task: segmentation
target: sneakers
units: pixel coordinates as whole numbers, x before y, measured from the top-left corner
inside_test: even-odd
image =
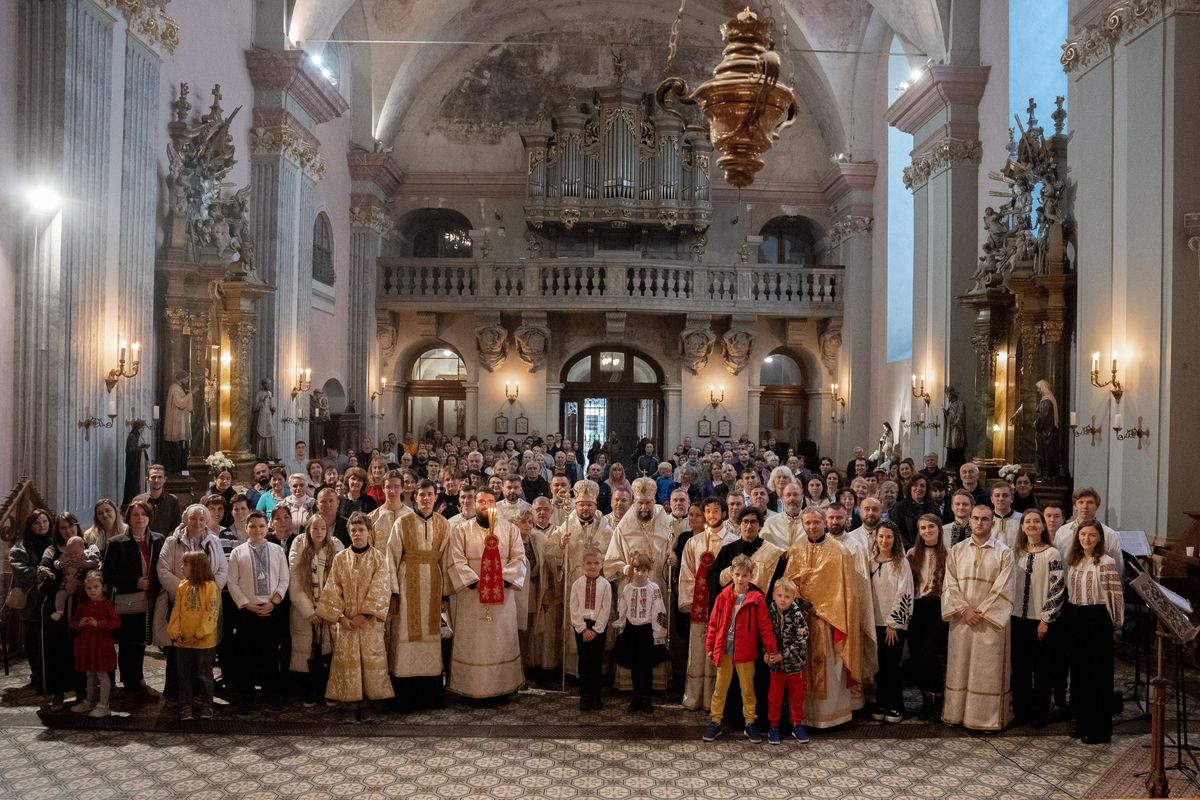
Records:
[[[210,719],[214,717],[214,711],[211,705],[204,704],[200,707],[196,714],[199,719]]]
[[[897,710],[889,710],[884,713],[884,720],[888,723],[899,723],[903,721],[903,715],[901,711]]]
[[[781,737],[779,729],[776,727],[771,727],[768,731],[768,742],[772,745],[781,745]]]
[[[719,724],[714,722],[709,722],[702,736],[702,741],[707,742],[713,742],[723,734],[723,730]]]
[[[750,742],[755,744],[762,743],[763,739],[756,725],[750,723],[745,726],[744,731],[747,738]]]
[[[73,713],[87,713],[93,710],[95,704],[86,700],[73,705],[69,710]]]
[[[194,715],[192,707],[189,705],[187,706],[183,706],[180,711],[180,721],[193,721]]]
[[[110,712],[109,706],[105,704],[98,704],[89,712],[88,717],[101,718],[109,716]]]
[[[881,722],[885,720],[886,715],[883,709],[877,706],[873,708],[870,714],[872,720]]]
[[[809,743],[810,739],[804,726],[802,725],[795,725],[792,732],[792,735],[795,740],[801,743]]]

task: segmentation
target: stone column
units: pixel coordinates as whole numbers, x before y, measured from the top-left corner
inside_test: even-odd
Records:
[[[547,432],[561,429],[561,417],[562,411],[561,394],[564,384],[547,382],[546,386],[545,425],[543,430]],[[564,436],[569,435],[564,431]]]
[[[762,432],[761,419],[761,396],[764,388],[756,383],[751,383],[747,390],[747,432],[757,441]]]
[[[965,398],[975,380],[975,358],[968,334],[974,323],[972,311],[956,301],[973,287],[971,277],[976,267],[978,235],[978,182],[982,147],[979,137],[978,107],[989,73],[989,67],[965,64],[933,65],[889,108],[887,123],[914,136],[913,163],[905,169],[905,184],[914,192],[914,283],[913,373],[924,374],[935,405],[944,403],[944,385],[954,385]],[[983,421],[968,413],[967,454],[978,452],[984,439]],[[919,419],[924,402],[913,398],[907,418]],[[934,432],[939,443],[944,431]]]
[[[464,382],[466,417],[468,429],[467,437],[474,435],[484,438],[494,438],[491,434],[490,428],[486,429],[479,418],[479,381]],[[406,418],[404,422],[406,427],[412,422]]]
[[[682,386],[678,384],[665,384],[660,387],[663,393],[665,406],[663,419],[662,442],[659,449],[661,453],[668,453],[673,452],[674,446],[682,441],[682,411],[681,404]]]

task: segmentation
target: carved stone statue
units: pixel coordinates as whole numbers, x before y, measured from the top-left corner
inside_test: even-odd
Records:
[[[149,445],[142,440],[142,434],[145,428],[145,421],[138,419],[132,422],[130,431],[127,437],[125,447],[125,469],[122,504],[123,508],[138,494],[142,491],[141,482],[144,471],[143,461],[145,452]]]
[[[260,383],[260,389],[256,394],[253,406],[254,416],[252,438],[252,448],[259,459],[270,461],[277,460],[278,456],[276,447],[275,424],[276,407],[270,380],[262,379]]]
[[[723,334],[722,341],[724,348],[723,360],[725,368],[733,375],[737,375],[748,365],[753,344],[753,334],[749,331],[738,329],[732,329]]]
[[[193,396],[189,386],[188,372],[178,371],[167,392],[163,433],[166,466],[171,470],[177,472],[185,471],[187,467],[188,450],[192,434]]]
[[[966,430],[966,403],[960,398],[955,386],[945,386],[945,394],[948,405],[943,409],[945,438],[947,449],[947,469],[955,469],[965,462]]]
[[[478,353],[481,365],[489,371],[493,371],[505,361],[508,351],[507,330],[501,325],[484,325],[476,328],[475,334]]]
[[[717,338],[708,326],[687,328],[680,333],[680,352],[683,365],[690,370],[693,374],[697,374],[707,366],[712,348]]]
[[[882,431],[879,440],[879,448],[869,456],[869,460],[877,466],[889,461],[893,458],[895,447],[895,434],[889,422],[886,421],[882,423]]]
[[[842,320],[838,318],[830,318],[825,324],[819,336],[819,344],[821,359],[826,370],[832,376],[836,375],[840,350],[842,343]]]
[[[516,329],[514,336],[520,361],[533,372],[538,371],[545,363],[547,353],[549,332],[547,328],[535,325],[521,325]]]
[[[316,388],[309,395],[310,407],[309,411],[310,443],[310,452],[323,455],[325,451],[325,427],[330,418],[329,400],[321,388]]]
[[[1054,477],[1059,475],[1059,464],[1060,420],[1057,403],[1048,381],[1041,379],[1034,384],[1038,394],[1038,401],[1034,423],[1038,471],[1042,477]]]

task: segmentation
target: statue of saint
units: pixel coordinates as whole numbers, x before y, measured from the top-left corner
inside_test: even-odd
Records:
[[[277,460],[275,425],[276,406],[271,389],[271,382],[264,378],[260,383],[260,389],[256,394],[253,406],[254,420],[252,439],[252,448],[259,459],[269,461]]]
[[[1059,462],[1060,420],[1057,401],[1047,380],[1041,379],[1034,385],[1039,396],[1034,422],[1038,472],[1043,478],[1059,476]]]
[[[958,469],[965,461],[966,431],[966,422],[965,418],[966,408],[964,401],[960,397],[955,387],[946,385],[945,390],[947,405],[943,411],[944,417],[944,426],[947,455],[946,467],[948,471]]]
[[[163,432],[166,465],[170,471],[178,472],[187,471],[188,449],[191,441],[192,429],[193,396],[189,384],[189,374],[184,371],[177,371],[169,388],[166,399]]]

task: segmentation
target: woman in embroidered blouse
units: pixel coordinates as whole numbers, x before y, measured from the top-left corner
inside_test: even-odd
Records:
[[[1030,724],[1037,730],[1045,726],[1049,709],[1053,666],[1058,655],[1054,640],[1059,632],[1057,622],[1066,596],[1065,571],[1060,554],[1047,540],[1047,530],[1042,513],[1037,509],[1027,509],[1021,520],[1014,547],[1014,587],[1011,635],[1011,683],[1015,725]]]
[[[917,539],[908,557],[910,569],[914,579],[914,608],[908,631],[908,644],[910,652],[917,664],[918,685],[922,694],[922,706],[918,714],[919,719],[938,719],[945,681],[948,623],[941,618],[941,595],[948,549],[944,544],[942,523],[938,515],[926,512],[917,519]]]
[[[332,653],[336,626],[326,622],[316,615],[316,607],[334,556],[343,549],[341,542],[329,535],[328,526],[323,517],[316,515],[308,523],[306,532],[296,540],[289,553],[290,577],[288,592],[290,600],[291,649],[290,668],[293,672],[308,674],[310,679],[304,690],[304,705],[311,708],[322,697],[328,675],[329,657]]]
[[[1112,557],[1104,553],[1104,533],[1099,521],[1088,521],[1080,524],[1067,555],[1067,602],[1065,617],[1070,656],[1071,704],[1075,722],[1072,734],[1086,744],[1108,743],[1111,739],[1111,698],[1113,686],[1113,630],[1121,628],[1123,621],[1123,590],[1116,564]]]
[[[903,721],[904,709],[902,694],[903,684],[901,665],[905,637],[913,610],[913,576],[908,562],[904,557],[903,545],[894,522],[885,521],[878,526],[872,551],[873,559],[870,565],[870,574],[879,661],[879,667],[876,677],[876,708],[872,714],[873,719],[895,723]]]

